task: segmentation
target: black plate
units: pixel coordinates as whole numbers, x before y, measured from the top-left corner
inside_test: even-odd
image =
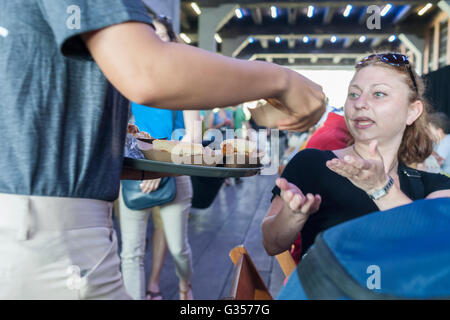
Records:
[[[259,174],[263,166],[255,168],[237,168],[217,167],[213,167],[196,165],[180,164],[142,159],[124,158],[124,166],[129,168],[147,171],[170,173],[175,174],[193,176],[214,177],[218,178],[235,177],[247,177]]]

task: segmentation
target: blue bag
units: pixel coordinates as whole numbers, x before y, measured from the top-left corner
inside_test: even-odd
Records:
[[[176,195],[176,183],[174,177],[166,177],[162,178],[157,190],[147,194],[141,191],[140,184],[143,182],[139,180],[122,180],[122,196],[125,204],[129,209],[136,210],[141,210],[165,204],[173,201]],[[176,112],[172,110],[172,129],[175,129]],[[139,150],[139,154],[142,155]]]
[[[144,209],[162,205],[169,202],[173,201],[176,195],[176,186],[174,177],[166,177],[162,178],[158,189],[148,194],[141,191],[140,185],[142,181],[136,180],[122,180],[122,191],[123,199],[125,204],[129,209],[136,210],[142,210]]]
[[[410,204],[383,211],[376,212],[344,223],[331,228],[319,234],[316,238],[314,244],[307,252],[280,292],[277,298],[290,300],[299,299],[450,299],[450,198],[440,198],[439,199],[419,200]]]

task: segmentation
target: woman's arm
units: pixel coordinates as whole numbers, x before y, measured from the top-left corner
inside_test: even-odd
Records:
[[[214,54],[195,47],[177,43],[161,41],[150,26],[139,22],[126,22],[83,34],[82,38],[94,59],[108,80],[127,98],[140,104],[172,109],[199,109],[228,106],[263,98],[277,98],[282,104],[287,120],[279,125],[288,125],[297,130],[308,128],[319,120],[325,110],[325,96],[320,86],[296,72],[277,65],[260,61],[245,61]]]
[[[298,187],[288,182],[285,178],[280,178],[275,182],[281,191],[280,196],[276,196],[273,200],[271,205],[262,223],[263,244],[266,250],[269,255],[275,255],[289,249],[294,242],[310,215],[318,211],[321,203],[321,197],[318,195],[313,195],[309,193],[305,197]]]
[[[276,196],[273,201],[262,223],[263,246],[269,255],[273,256],[290,249],[295,240],[302,229],[307,219],[302,215],[295,215],[291,213],[289,209],[286,208],[285,203],[281,197]]]
[[[426,199],[443,198],[450,198],[450,189],[445,189],[447,190],[440,190],[430,193],[426,198]]]
[[[374,200],[375,204],[376,204],[380,211],[382,211],[386,210],[413,202],[412,200],[401,191],[398,181],[395,181],[393,186],[391,188],[387,193],[386,195],[377,200]]]
[[[378,200],[374,201],[380,210],[386,210],[403,205],[413,202],[410,198],[405,195],[400,189],[397,183],[395,183],[386,195]],[[445,190],[441,190],[430,193],[425,199],[432,199],[437,198],[450,197],[450,190],[449,189]]]

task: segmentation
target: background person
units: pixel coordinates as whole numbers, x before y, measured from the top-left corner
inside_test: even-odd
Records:
[[[434,149],[435,156],[438,160],[442,171],[447,174],[450,174],[450,119],[445,113],[441,112],[431,114],[429,117],[430,125],[430,130],[435,142]]]
[[[120,223],[122,243],[121,261],[124,282],[128,292],[134,299],[160,300],[164,297],[160,291],[160,277],[168,246],[174,260],[179,283],[180,299],[184,300],[193,299],[190,280],[192,275],[192,257],[191,248],[188,241],[188,218],[191,206],[192,194],[192,186],[189,176],[176,176],[176,196],[174,200],[164,205],[142,210],[132,210],[126,206],[121,195],[119,199],[120,213]],[[195,121],[200,121],[200,111],[176,111],[175,116],[171,110],[157,109],[132,103],[132,113],[137,127],[150,134],[153,138],[160,139],[167,138],[172,139],[173,130],[188,128],[183,141],[201,143],[201,130],[196,136],[195,129]],[[147,223],[151,211],[152,213],[154,231],[151,243],[152,247],[152,267],[148,285],[145,284],[144,260],[146,248]],[[164,16],[158,16],[152,20],[158,35],[163,41],[177,42],[177,37],[174,31],[170,20]],[[161,178],[142,181],[141,188],[143,192],[150,193],[158,188]],[[185,112],[187,117],[182,117]]]

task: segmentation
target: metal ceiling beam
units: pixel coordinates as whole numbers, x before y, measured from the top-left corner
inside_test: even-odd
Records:
[[[298,38],[292,38],[288,39],[288,46],[291,50],[292,49],[295,47],[296,42]]]
[[[353,41],[360,34],[338,33],[325,33],[323,34],[315,34],[313,35],[309,34],[311,40],[316,39],[330,39],[334,34],[339,38],[351,38]],[[253,38],[261,40],[274,40],[279,34],[263,34],[259,35],[251,35]],[[300,40],[304,34],[293,34],[283,35],[282,38],[284,40]],[[379,33],[375,33],[371,34],[365,34],[368,39],[381,37],[386,38],[391,34]]]
[[[262,14],[262,12],[261,8],[256,8],[251,10],[251,15],[253,20],[256,25],[262,25],[263,19]]]
[[[349,48],[353,43],[355,39],[354,37],[347,37],[344,42],[343,47],[345,48]]]
[[[372,41],[371,45],[372,47],[376,47],[380,45],[386,38],[386,36],[377,36],[379,37],[375,37]]]
[[[394,24],[398,24],[405,20],[409,15],[411,12],[411,5],[407,5],[403,7],[396,16],[393,21]]]
[[[262,38],[261,43],[262,48],[267,49],[268,47],[268,41],[267,39],[263,39]]]
[[[324,38],[318,38],[316,41],[316,48],[320,48],[322,47],[324,42]]]
[[[333,58],[333,63],[336,64],[340,63],[343,57],[344,56],[334,55]]]
[[[362,10],[362,12],[360,14],[358,21],[359,25],[364,25],[367,20],[367,8],[366,10]]]
[[[267,58],[273,59],[309,59],[312,61],[316,61],[319,59],[332,59],[338,63],[343,59],[362,59],[365,55],[365,53],[258,53],[251,56],[249,60],[264,59],[269,59]]]
[[[420,33],[424,30],[423,25],[416,24],[418,25],[408,25],[407,27],[390,25],[383,26],[382,30],[368,30],[365,25],[297,25],[293,26],[285,25],[269,25],[257,26],[253,25],[247,26],[229,26],[221,31],[221,35],[228,38],[239,36],[244,34],[249,35],[255,35],[274,34],[283,35],[296,34],[309,35],[332,34],[342,34],[359,35],[363,34],[367,35],[379,33],[380,31],[387,34],[400,33],[402,32],[402,28],[409,33]]]
[[[325,7],[325,12],[323,20],[323,24],[327,24],[326,25],[331,23],[333,17],[335,12],[336,12],[336,8]]]
[[[195,0],[199,6],[210,7],[219,6],[223,4],[237,4],[243,7],[251,8],[262,7],[269,7],[274,4],[275,1],[271,0],[261,1],[263,0],[242,0],[238,1],[234,0]],[[280,7],[291,8],[296,8],[303,7],[306,5],[313,5],[317,7],[341,7],[348,4],[348,0],[320,1],[298,1],[294,0],[288,1],[285,0],[276,2],[276,5]],[[416,5],[423,4],[424,0],[392,0],[388,2],[394,5]],[[375,0],[370,1],[358,1],[356,5],[360,6],[379,5],[385,5],[387,1]],[[426,2],[430,2],[436,4],[439,0],[430,0]],[[182,0],[182,2],[192,2],[192,0]]]
[[[297,21],[297,18],[298,12],[297,8],[289,8],[288,11],[288,21],[289,25],[295,25]]]

